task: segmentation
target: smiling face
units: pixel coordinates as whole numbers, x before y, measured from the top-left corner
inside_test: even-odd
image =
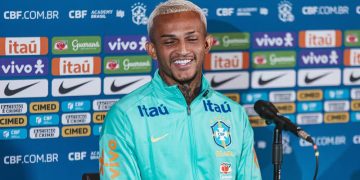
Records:
[[[148,54],[154,59],[159,60],[159,73],[166,83],[170,85],[178,83],[183,84],[183,83],[200,82],[201,78],[203,61],[206,53],[210,50],[212,39],[211,37],[207,35],[204,24],[200,21],[200,16],[194,12],[189,11],[185,12],[175,13],[170,14],[160,15],[154,18],[154,24],[150,34],[152,42],[146,44]]]

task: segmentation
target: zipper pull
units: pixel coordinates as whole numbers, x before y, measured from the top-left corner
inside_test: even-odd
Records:
[[[190,106],[187,106],[187,115],[190,115],[191,113],[191,111]]]

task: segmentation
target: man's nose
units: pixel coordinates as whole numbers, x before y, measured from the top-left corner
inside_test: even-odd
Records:
[[[189,48],[186,42],[182,41],[179,43],[179,50],[178,48],[179,53],[184,55],[189,53],[189,49],[187,48]]]

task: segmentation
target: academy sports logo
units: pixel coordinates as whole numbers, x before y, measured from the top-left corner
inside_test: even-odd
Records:
[[[301,50],[298,59],[300,59],[299,63],[299,67],[312,67],[317,66],[321,67],[328,66],[338,66],[342,64],[341,62],[342,58],[342,54],[340,50],[328,50],[324,49],[322,50]]]
[[[294,87],[295,83],[296,75],[294,70],[273,70],[269,71],[253,71],[252,74],[252,80],[251,84],[252,88],[277,88],[290,87]]]
[[[340,47],[342,44],[342,34],[340,30],[309,30],[307,31],[300,31],[299,34],[299,47],[304,48],[317,48],[336,47]]]
[[[0,98],[14,98],[33,97],[47,97],[48,93],[48,81],[45,79],[34,79],[30,80],[1,80],[0,83]]]
[[[360,68],[344,68],[343,77],[343,81],[344,85],[360,85]]]
[[[47,58],[0,58],[0,76],[4,77],[19,76],[40,76],[47,75],[48,73],[48,62]]]
[[[252,64],[253,68],[290,68],[295,67],[296,61],[296,52],[294,51],[263,51],[259,52],[254,52],[252,55],[253,61],[252,59]]]
[[[105,57],[104,64],[104,73],[107,74],[117,74],[136,73],[147,73],[151,71],[152,65],[152,60],[150,56],[113,56],[109,57]]]
[[[7,55],[5,56],[12,55],[46,55],[48,52],[48,38],[46,37],[7,37],[5,38],[0,38],[0,56],[3,55]]]
[[[323,68],[321,69],[300,69],[298,72],[298,85],[301,87],[324,86],[336,86],[340,85],[341,81],[341,73],[340,69],[336,68]]]
[[[222,90],[241,89],[247,89],[249,86],[249,73],[247,72],[226,72],[222,73],[206,73],[205,75],[206,79],[210,82],[211,86],[212,87],[217,90]]]
[[[99,36],[66,36],[64,37],[53,37],[52,40],[52,53],[55,54],[97,54],[101,52],[101,37]]]
[[[151,81],[151,76],[118,76],[116,77],[105,77],[104,82],[104,94],[108,95],[121,94],[127,94],[138,88],[147,83]]]
[[[349,31],[345,31],[344,33],[345,35],[345,41],[344,45],[348,47],[360,46],[360,31],[358,30],[353,30]]]
[[[263,48],[294,48],[297,44],[296,40],[297,38],[295,33],[293,32],[254,32],[253,35],[252,43],[254,48],[258,49]]]
[[[63,57],[61,58],[53,58],[52,63],[52,74],[55,75],[61,75],[59,76],[66,75],[86,75],[99,74],[101,71],[101,61],[100,57]]]
[[[213,46],[211,50],[240,50],[249,49],[250,43],[250,33],[244,32],[240,33],[215,33],[211,34],[214,38]]]
[[[80,96],[95,95],[99,95],[101,92],[101,79],[99,78],[68,78],[64,79],[53,79],[52,82],[52,94],[54,97],[71,96]]]
[[[231,127],[221,121],[217,121],[211,126],[213,137],[214,140],[217,145],[226,149],[231,143],[230,128]]]
[[[146,49],[145,50],[145,45],[148,40],[149,39],[145,36],[141,35],[133,35],[129,36],[105,36],[104,38],[104,42],[105,52],[108,53],[115,53],[119,54],[128,53],[145,53]]]
[[[243,69],[247,69],[249,66],[249,53],[247,52],[222,52],[220,53],[213,53],[207,54],[205,60],[204,65],[204,69],[207,70],[218,70]]]
[[[344,65],[349,66],[360,66],[360,49],[358,48],[356,49],[345,49],[344,52]]]

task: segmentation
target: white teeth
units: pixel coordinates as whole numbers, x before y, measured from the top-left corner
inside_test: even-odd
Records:
[[[176,64],[183,65],[187,64],[188,63],[192,61],[190,60],[176,60],[174,63]]]

